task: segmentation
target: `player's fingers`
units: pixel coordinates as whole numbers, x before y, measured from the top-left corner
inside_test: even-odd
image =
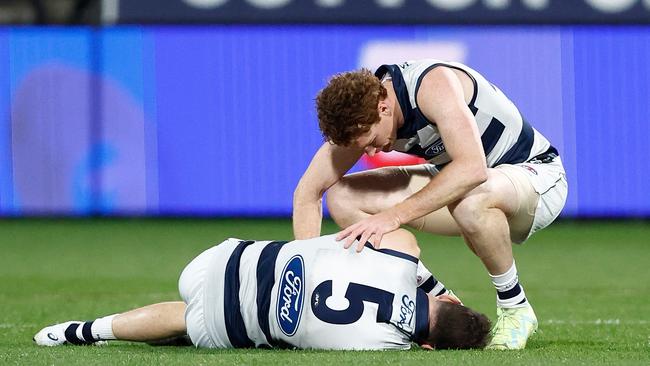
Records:
[[[369,237],[368,242],[368,243],[372,245],[374,248],[379,249],[379,247],[375,244],[376,242],[375,238],[376,240],[375,234],[373,234]]]
[[[363,250],[364,246],[365,245],[360,242],[358,242],[357,245],[356,252],[359,253]]]
[[[353,230],[355,231],[348,232],[345,237],[344,240],[345,240],[344,247],[346,249],[350,248],[354,242],[355,238],[358,237],[359,233],[357,231],[359,230]]]
[[[364,231],[357,245],[357,252],[361,252],[363,249],[370,236],[372,235],[372,232],[371,232],[367,230],[365,231]]]
[[[375,233],[375,240],[374,245],[376,248],[380,248],[381,247],[381,243],[383,236],[383,232],[381,231],[379,231]]]
[[[344,243],[344,247],[348,248],[348,241],[349,233],[348,235],[349,228],[346,228],[338,233],[336,237],[336,240],[339,241],[343,241]]]
[[[352,245],[353,242],[354,241],[349,238],[351,237],[346,237],[344,241],[344,248],[347,249]]]
[[[356,225],[352,225],[342,230],[337,234],[336,239],[338,241],[340,241],[348,237],[350,232],[356,227]]]

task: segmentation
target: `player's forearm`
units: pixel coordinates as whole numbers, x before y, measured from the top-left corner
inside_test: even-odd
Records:
[[[401,224],[405,224],[428,214],[457,201],[487,179],[487,168],[479,166],[475,168],[469,165],[465,165],[458,162],[452,162],[442,171],[433,178],[430,183],[421,190],[417,192],[410,197],[394,207],[395,212]]]
[[[295,239],[299,240],[303,239],[307,239],[319,236],[321,231],[322,213],[322,199],[308,200],[306,201],[294,198],[293,215],[293,230]]]

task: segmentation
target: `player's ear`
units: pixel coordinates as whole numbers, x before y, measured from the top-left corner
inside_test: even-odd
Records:
[[[390,109],[388,105],[385,100],[380,100],[378,103],[378,109],[379,113],[385,115],[389,115],[390,111]]]
[[[462,305],[462,303],[457,297],[444,294],[442,295],[436,296],[436,298],[437,300],[451,303],[459,305]]]

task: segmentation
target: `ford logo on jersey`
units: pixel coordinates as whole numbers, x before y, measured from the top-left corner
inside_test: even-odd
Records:
[[[440,154],[446,150],[442,140],[441,139],[437,141],[425,151],[425,155],[429,157],[433,157]]]
[[[288,336],[293,336],[297,330],[301,317],[304,300],[304,269],[303,258],[299,255],[295,255],[288,261],[283,270],[281,279],[278,287],[277,306],[276,317],[280,328],[283,333]]]
[[[402,298],[402,303],[400,307],[400,319],[398,323],[398,327],[402,329],[412,329],[411,324],[415,310],[416,305],[414,301],[410,299],[408,295],[404,295]]]

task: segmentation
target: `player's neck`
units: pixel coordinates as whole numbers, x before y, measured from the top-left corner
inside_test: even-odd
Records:
[[[429,326],[430,332],[435,328],[437,320],[437,315],[439,304],[438,300],[432,294],[428,293],[427,292],[427,296],[429,300],[428,304],[429,308],[428,310],[429,312]]]

